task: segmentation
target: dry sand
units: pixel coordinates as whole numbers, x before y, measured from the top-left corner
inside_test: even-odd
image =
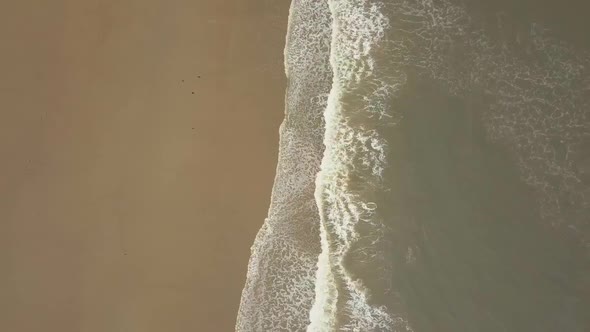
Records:
[[[289,1],[245,0],[129,0],[61,0],[53,1],[18,1],[3,3],[0,17],[1,45],[0,116],[0,331],[22,332],[140,332],[232,331],[245,275],[250,245],[266,214],[276,161],[279,124],[282,118],[284,86],[282,55]]]

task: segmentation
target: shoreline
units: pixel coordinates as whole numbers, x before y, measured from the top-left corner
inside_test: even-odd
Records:
[[[3,90],[2,141],[0,148],[7,160],[0,169],[6,180],[0,192],[3,242],[0,249],[7,265],[2,281],[9,292],[0,302],[6,310],[0,323],[0,330],[61,332],[126,331],[230,331],[234,326],[251,245],[268,209],[277,158],[278,128],[283,118],[285,82],[282,63],[288,3],[242,0],[187,3],[182,1],[134,0],[124,3],[62,0],[33,8],[23,3],[12,4],[2,14],[7,52],[2,63],[8,88]]]

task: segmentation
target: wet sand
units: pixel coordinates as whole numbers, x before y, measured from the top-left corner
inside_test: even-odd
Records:
[[[28,1],[4,4],[0,20],[2,38],[0,135],[0,263],[0,331],[35,332],[232,331],[249,256],[249,248],[267,212],[276,161],[278,128],[283,116],[284,81],[282,55],[289,1],[160,1],[59,1],[37,3]]]

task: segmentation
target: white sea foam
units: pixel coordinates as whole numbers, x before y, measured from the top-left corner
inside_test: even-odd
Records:
[[[313,194],[315,186],[314,179],[319,167],[323,151],[322,140],[324,128],[322,115],[332,80],[329,62],[330,16],[326,2],[312,0],[296,0],[291,3],[288,31],[285,50],[285,71],[287,75],[287,82],[285,118],[280,128],[279,157],[268,216],[258,234],[252,247],[246,282],[242,295],[236,326],[236,331],[303,331],[308,323],[308,314],[314,298],[315,270],[320,249],[319,234],[319,217]]]
[[[315,302],[311,311],[308,331],[381,331],[410,330],[406,322],[385,305],[371,305],[371,287],[377,288],[380,292],[386,287],[384,282],[374,284],[367,276],[361,277],[357,270],[363,261],[369,266],[379,265],[379,259],[389,255],[379,249],[388,248],[381,243],[387,241],[387,228],[373,199],[385,190],[382,177],[386,164],[386,142],[379,134],[379,126],[384,125],[383,116],[389,114],[387,99],[404,83],[404,74],[391,75],[392,71],[381,67],[384,63],[376,57],[384,46],[385,36],[389,27],[388,19],[382,14],[383,6],[379,2],[353,1],[329,1],[333,21],[332,28],[331,62],[334,78],[324,117],[326,125],[324,140],[325,149],[320,171],[316,179],[315,195],[319,210],[322,252],[318,261]],[[392,271],[384,271],[385,276]]]

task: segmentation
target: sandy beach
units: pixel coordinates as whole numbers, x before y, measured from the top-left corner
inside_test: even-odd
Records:
[[[27,1],[4,4],[0,21],[2,38],[0,136],[0,221],[0,294],[0,330],[20,332],[71,332],[228,331],[233,330],[251,244],[267,212],[276,161],[278,128],[283,116],[284,79],[282,57],[289,1],[242,0],[222,1],[81,1],[61,0],[41,3]]]
[[[5,4],[0,12],[0,264],[0,332],[118,332],[331,331],[413,331],[417,332],[510,331],[517,332],[590,331],[590,265],[588,260],[590,191],[589,74],[588,1],[487,0],[343,1],[294,0],[284,54],[289,0],[84,0],[22,1]],[[287,87],[283,63],[290,72]],[[279,144],[279,126],[286,113]]]

